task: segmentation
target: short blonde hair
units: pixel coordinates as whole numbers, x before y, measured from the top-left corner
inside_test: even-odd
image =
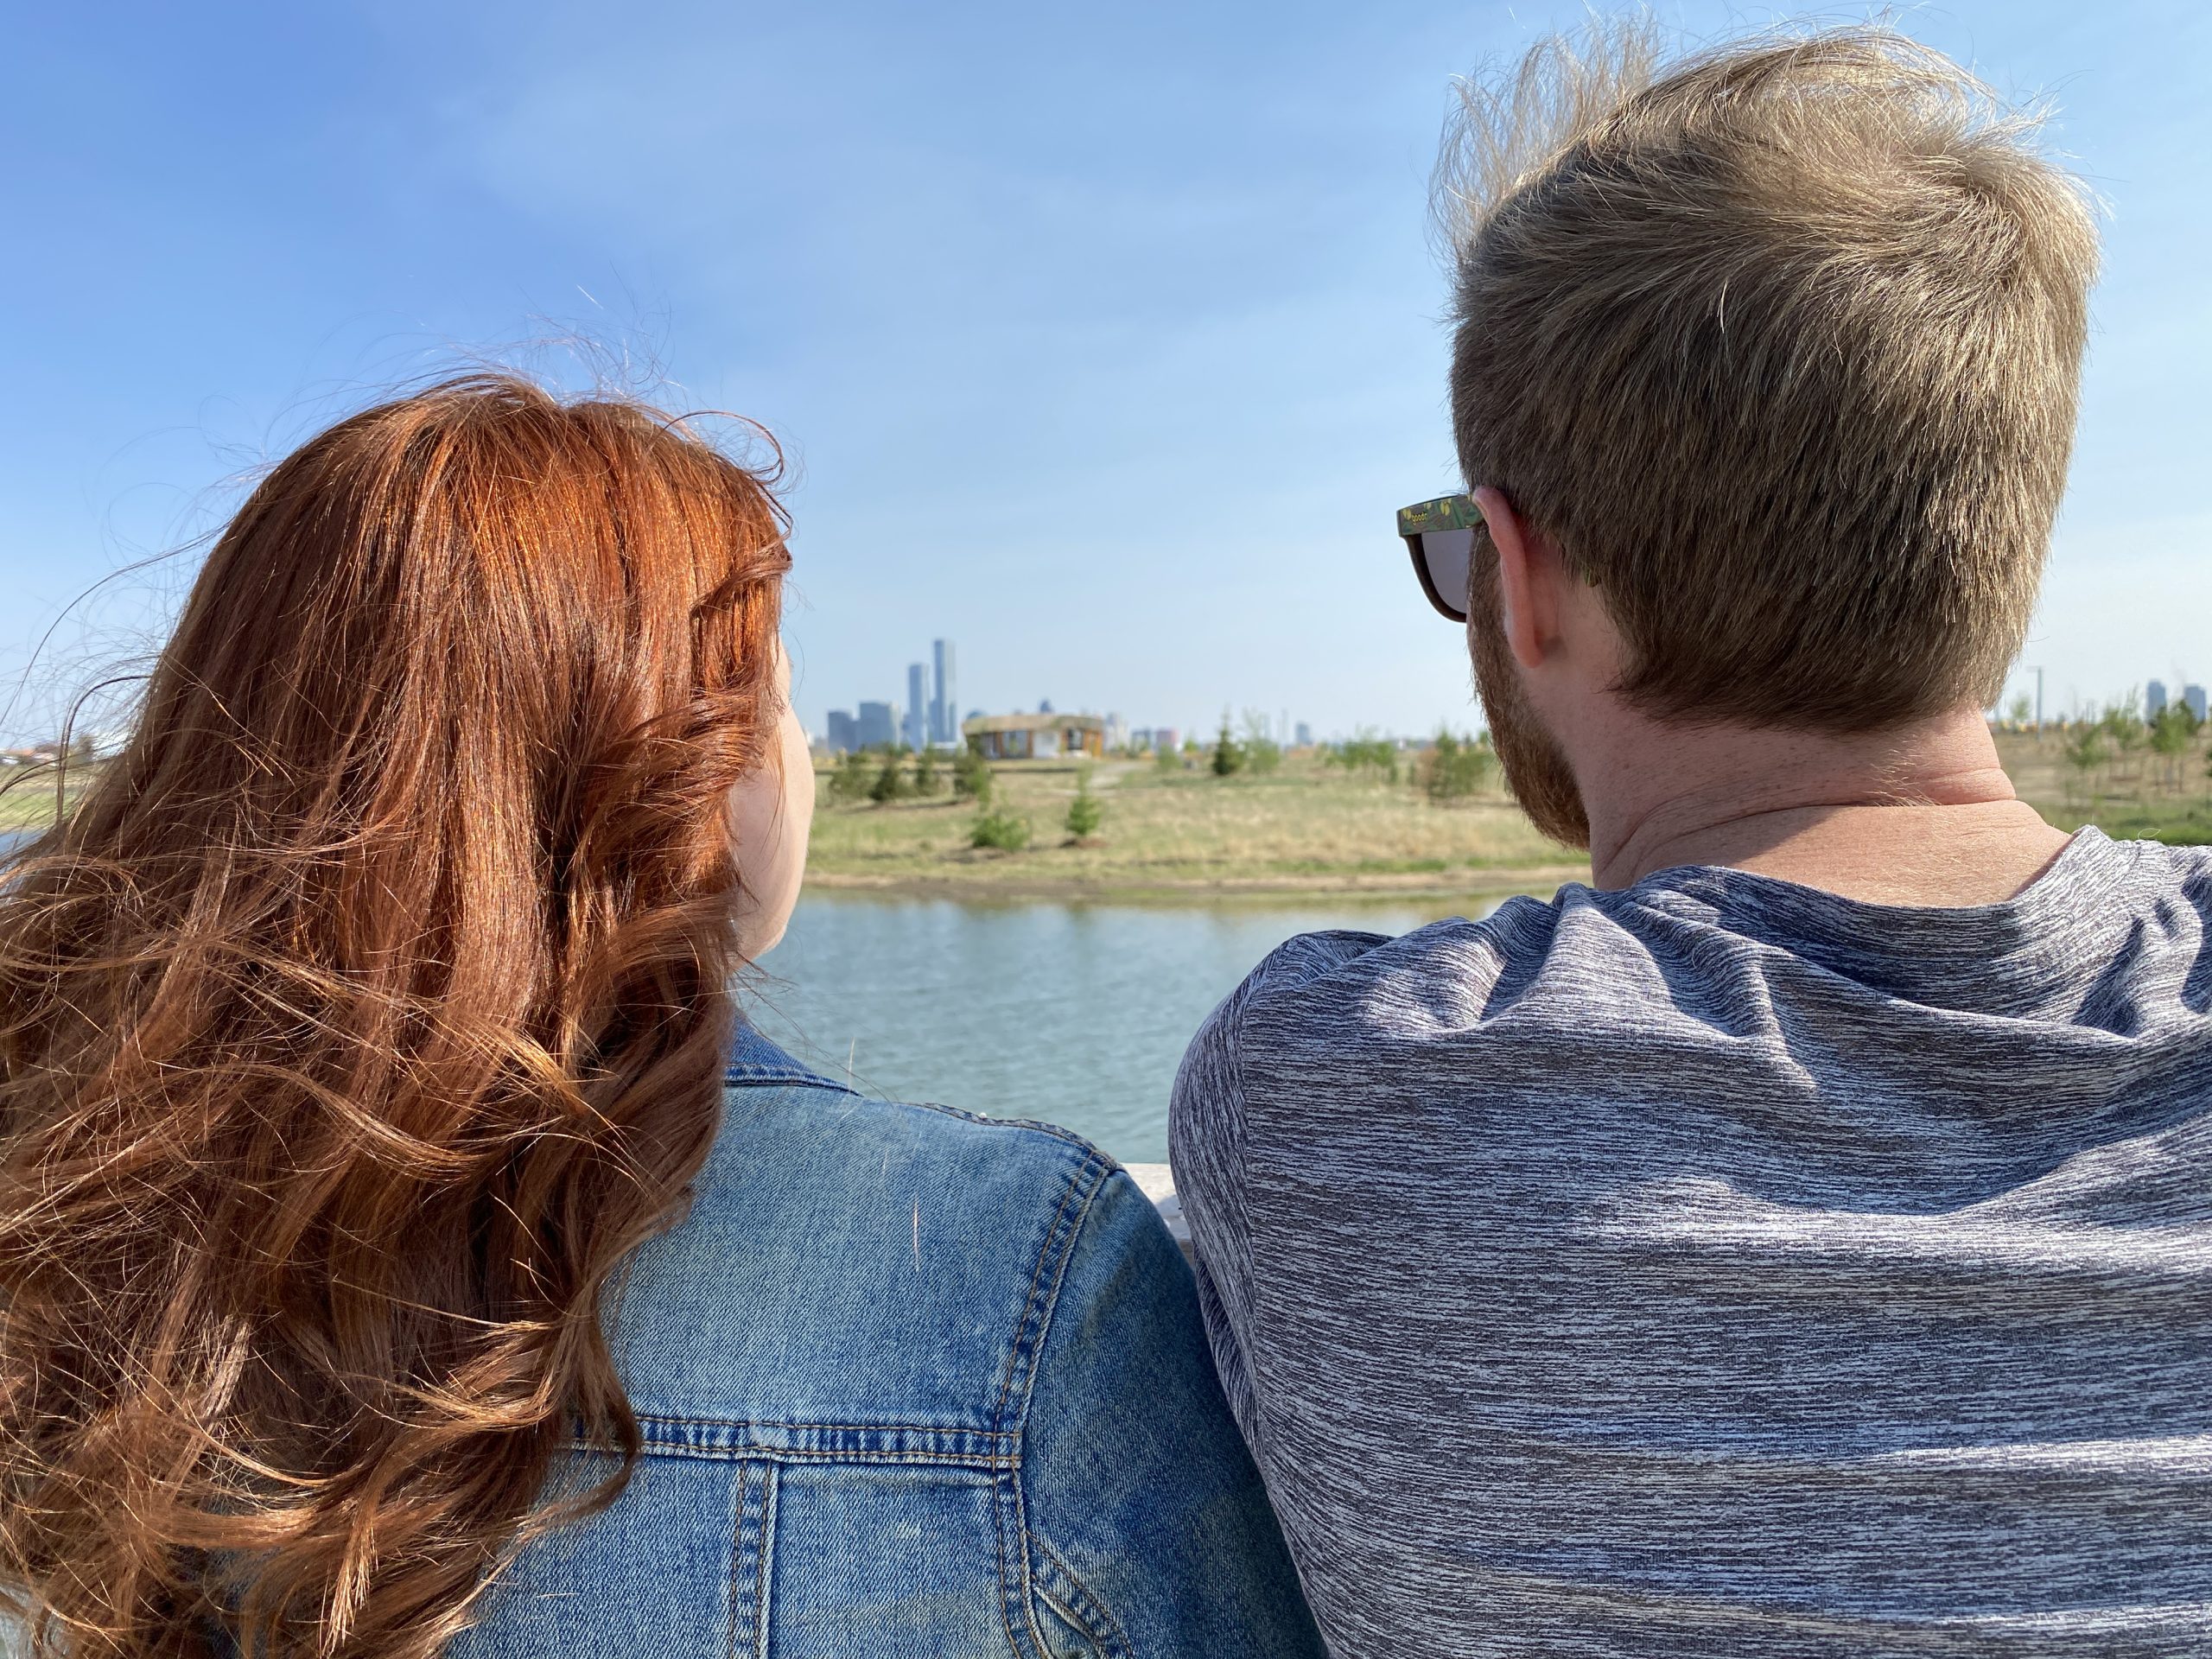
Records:
[[[2004,110],[1986,87],[1937,52],[1873,27],[1740,43],[1668,67],[1648,26],[1602,24],[1573,39],[1548,39],[1504,75],[1466,83],[1436,194],[1455,265],[1452,412],[1468,485],[1497,486],[1603,595],[1630,648],[1622,694],[1660,716],[1862,732],[1996,698],[2029,622],[2069,454],[2097,240],[2090,207],[2075,180],[2035,151],[2033,119]]]

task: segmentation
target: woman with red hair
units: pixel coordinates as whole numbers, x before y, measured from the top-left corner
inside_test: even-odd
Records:
[[[810,1073],[742,1024],[734,981],[782,931],[803,866],[813,779],[777,643],[785,542],[765,481],[670,417],[607,397],[566,403],[517,379],[480,376],[370,409],[321,435],[273,469],[217,543],[149,682],[136,732],[52,830],[0,861],[0,1567],[24,1652],[78,1656],[339,1656],[1312,1654],[1319,1650],[1272,1515],[1218,1394],[1184,1262],[1128,1175],[1071,1135],[862,1098]]]

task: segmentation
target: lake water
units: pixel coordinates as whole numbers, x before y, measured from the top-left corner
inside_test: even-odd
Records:
[[[1338,927],[1396,934],[1457,912],[1452,906],[1330,903],[1173,907],[1104,904],[976,904],[830,894],[803,898],[784,944],[764,959],[746,1001],[761,1030],[819,1070],[873,1094],[940,1103],[991,1116],[1040,1118],[1077,1130],[1124,1161],[1165,1161],[1166,1097],[1183,1051],[1198,1023],[1269,950],[1294,933]]]
[[[785,941],[747,978],[744,1004],[761,1030],[818,1070],[870,1093],[943,1103],[991,1116],[1045,1119],[1076,1129],[1126,1162],[1165,1161],[1166,1098],[1183,1050],[1198,1023],[1268,951],[1294,933],[1338,927],[1395,934],[1459,911],[1449,906],[1338,902],[1166,906],[1105,904],[979,904],[828,893],[802,898]]]

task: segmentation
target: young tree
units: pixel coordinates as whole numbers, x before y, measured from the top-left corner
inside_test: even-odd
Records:
[[[1248,709],[1243,715],[1243,738],[1241,746],[1246,768],[1257,775],[1272,772],[1280,766],[1282,750],[1271,735],[1265,714]]]
[[[2107,705],[2100,716],[2097,725],[2116,760],[2124,763],[2131,762],[2137,751],[2144,747],[2147,736],[2146,726],[2137,711],[2137,691],[2132,687],[2126,699]],[[2139,794],[2142,782],[2139,769],[2131,767]]]
[[[886,751],[882,766],[868,791],[870,799],[880,806],[903,798],[909,791],[904,764],[904,750],[893,746]]]
[[[1027,818],[1004,810],[981,812],[970,829],[970,845],[976,849],[1017,852],[1027,845],[1032,835],[1032,825]]]
[[[1440,728],[1432,746],[1421,756],[1416,766],[1417,782],[1430,802],[1440,804],[1469,799],[1478,794],[1487,782],[1493,758],[1491,750],[1472,738],[1459,738],[1447,728]]]
[[[1338,742],[1325,752],[1325,764],[1340,767],[1359,777],[1371,773],[1377,779],[1392,784],[1398,782],[1397,747],[1389,740],[1368,728],[1363,728],[1353,738]]]
[[[937,758],[933,750],[926,745],[918,753],[912,779],[912,790],[917,796],[925,797],[935,795],[942,785]]]
[[[843,753],[830,777],[828,791],[832,803],[849,804],[868,798],[874,777],[874,769],[870,756],[861,750],[849,750]]]
[[[2095,775],[2107,759],[2102,722],[2083,722],[2069,729],[2063,753],[2069,772],[2069,794],[2073,793],[2075,784],[2093,795]]]
[[[1243,768],[1245,758],[1242,748],[1232,735],[1229,717],[1224,711],[1211,758],[1211,769],[1216,778],[1227,778]]]
[[[2148,734],[2148,746],[2159,762],[2159,787],[2162,793],[2179,790],[2183,760],[2192,745],[2194,735],[2190,715],[2183,705],[2170,705],[2151,721]]]
[[[981,806],[988,806],[994,794],[995,777],[988,760],[979,751],[972,747],[963,747],[955,757],[952,768],[953,791],[956,798],[973,799]]]
[[[1091,792],[1090,769],[1086,766],[1079,776],[1077,791],[1065,816],[1065,828],[1071,837],[1079,842],[1087,840],[1096,833],[1103,822],[1103,806]]]

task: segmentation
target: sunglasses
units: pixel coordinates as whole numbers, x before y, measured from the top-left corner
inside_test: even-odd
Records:
[[[1417,577],[1432,606],[1445,617],[1460,624],[1465,622],[1474,532],[1484,524],[1480,511],[1471,496],[1464,493],[1438,498],[1401,509],[1397,515],[1398,533],[1407,543]]]

